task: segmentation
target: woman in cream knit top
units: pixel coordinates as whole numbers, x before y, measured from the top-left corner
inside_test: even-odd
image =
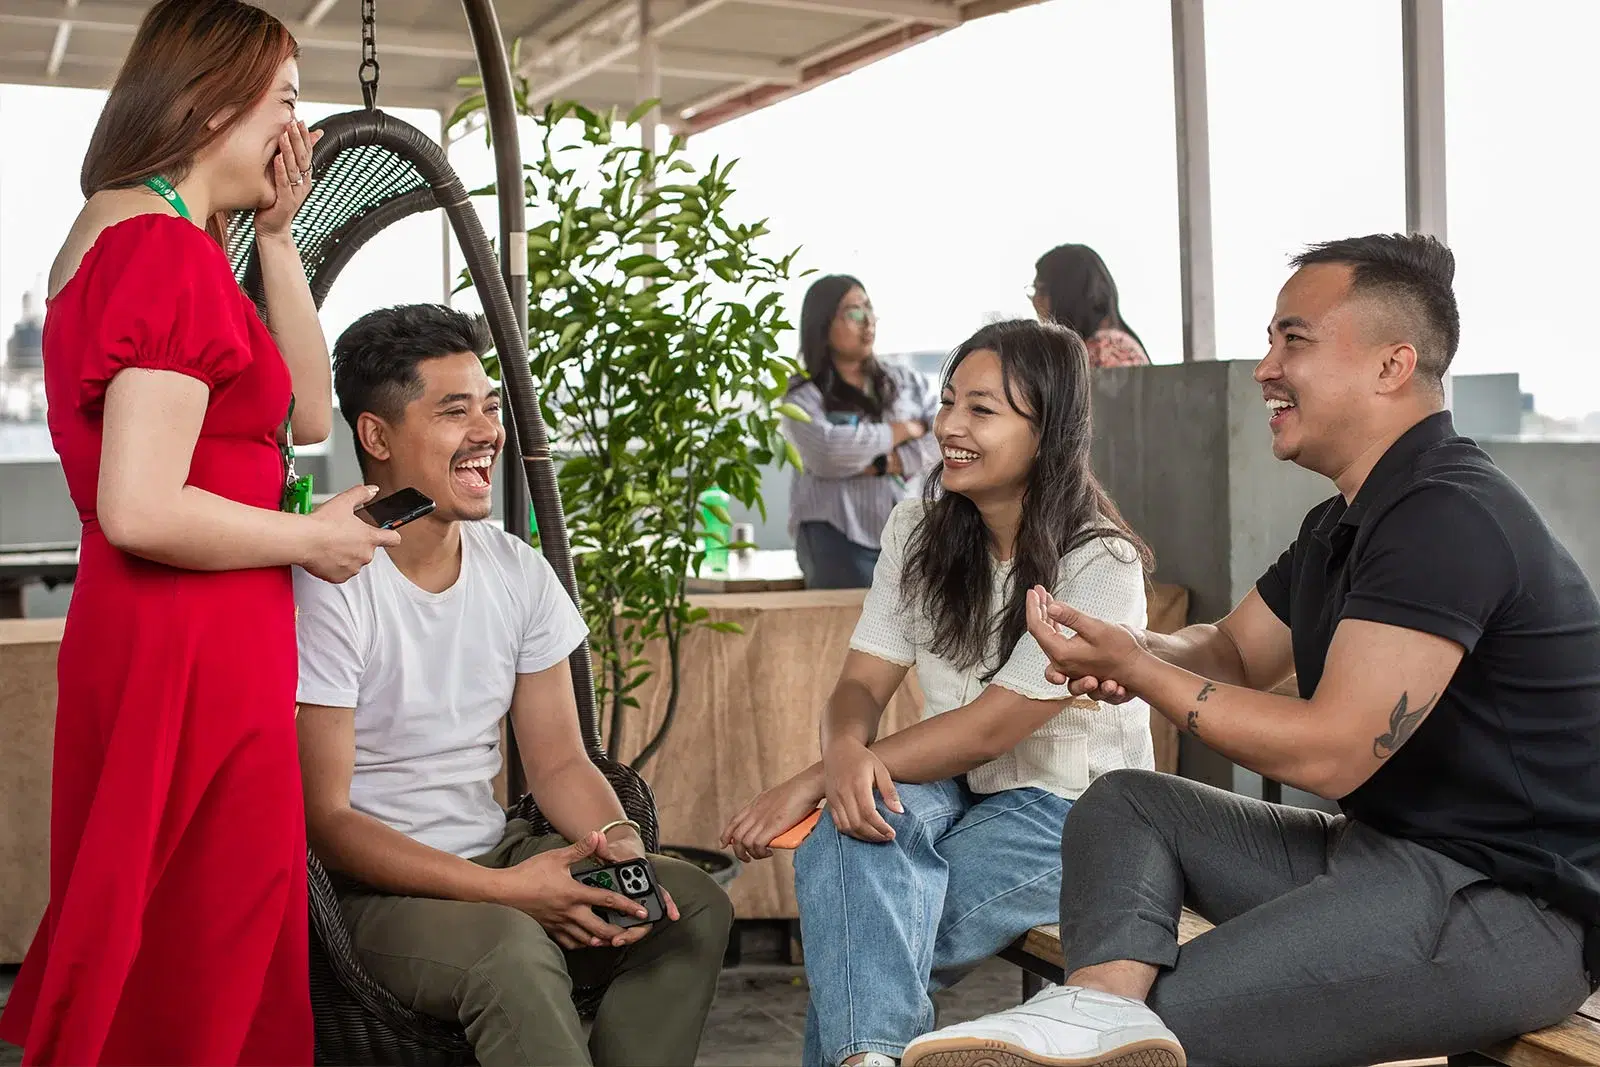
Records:
[[[1036,701],[1065,702],[1063,708],[1008,751],[966,772],[967,783],[977,793],[987,794],[1020,787],[1034,787],[1075,800],[1099,774],[1119,767],[1154,768],[1154,758],[1148,705],[1135,699],[1116,706],[1076,696],[1044,679],[1049,660],[1025,631],[1002,659],[995,640],[986,649],[989,666],[1000,660],[999,671],[986,682],[983,662],[962,668],[932,650],[932,625],[923,614],[900,610],[904,548],[926,507],[922,501],[909,501],[895,508],[883,537],[883,553],[850,647],[893,664],[915,667],[924,698],[923,719],[959,709],[976,699],[987,685],[996,685]],[[1095,617],[1143,629],[1146,623],[1146,580],[1137,550],[1128,541],[1097,537],[1072,549],[1061,559],[1052,590],[1056,597]],[[987,614],[992,617],[1004,610],[1013,561],[990,560],[993,576]]]
[[[1026,628],[1025,595],[1035,584],[1098,618],[1144,626],[1146,551],[1098,485],[1090,469],[1089,374],[1084,342],[1065,327],[1020,321],[987,326],[954,352],[946,372],[934,432],[942,456],[922,499],[901,503],[892,513],[849,655],[822,718],[822,760],[753,800],[728,826],[723,839],[744,860],[769,857],[773,840],[826,800],[824,812],[795,854],[796,883],[811,999],[804,1058],[807,1067],[894,1063],[909,1042],[933,1027],[931,994],[1035,925],[1056,920],[1061,877],[1060,831],[1071,804],[1097,775],[1116,768],[1154,766],[1147,707],[1132,700],[1116,708],[1078,697],[1046,680],[1047,659]],[[922,721],[879,739],[881,713],[913,665],[926,698]]]

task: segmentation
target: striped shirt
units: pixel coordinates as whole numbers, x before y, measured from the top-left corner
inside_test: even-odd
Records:
[[[821,391],[809,381],[792,388],[784,399],[806,411],[813,418],[809,424],[782,418],[782,431],[799,453],[805,468],[795,474],[791,487],[788,529],[792,538],[802,522],[826,522],[852,542],[876,550],[890,514],[897,504],[920,493],[923,476],[939,462],[939,448],[930,431],[939,406],[938,393],[928,378],[908,367],[886,363],[884,368],[896,386],[896,400],[880,422],[852,412],[825,412]],[[892,422],[923,421],[931,433],[896,447],[903,471],[901,476],[862,474],[877,456],[889,453],[892,445]]]

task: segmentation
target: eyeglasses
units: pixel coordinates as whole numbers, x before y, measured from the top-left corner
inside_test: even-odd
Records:
[[[856,325],[867,325],[876,321],[875,312],[869,307],[853,306],[841,310],[839,314],[846,321]]]

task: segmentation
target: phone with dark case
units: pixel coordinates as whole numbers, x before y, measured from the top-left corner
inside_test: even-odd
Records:
[[[664,907],[658,888],[653,866],[647,858],[632,859],[585,870],[576,870],[572,872],[574,878],[589,886],[617,893],[633,900],[646,909],[648,914],[642,918],[632,914],[621,913],[605,908],[594,909],[603,920],[619,927],[625,928],[657,922],[664,916]]]
[[[381,529],[393,530],[428,514],[435,510],[435,502],[414,488],[406,488],[388,496],[371,502],[356,509],[355,514],[370,524]]]

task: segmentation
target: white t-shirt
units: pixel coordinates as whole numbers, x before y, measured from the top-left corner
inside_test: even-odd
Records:
[[[1031,634],[1024,631],[990,682],[1031,699],[1068,702],[1064,708],[1003,756],[968,772],[969,785],[980,794],[1021,787],[1035,787],[1075,800],[1096,776],[1116,768],[1155,768],[1148,704],[1133,698],[1118,707],[1084,697],[1073,698],[1067,686],[1051,685],[1044,676],[1050,661]],[[882,538],[882,550],[850,647],[898,665],[915,666],[924,697],[923,717],[945,713],[975,700],[985,689],[983,664],[964,669],[932,651],[933,623],[919,612],[901,607],[901,582],[907,543],[926,505],[919,499],[897,505]],[[1136,552],[1125,540],[1097,538],[1074,548],[1061,559],[1052,595],[1097,619],[1139,627],[1146,625],[1145,575]],[[1005,609],[1013,565],[991,560],[993,570],[989,608],[990,617]],[[993,665],[1001,654],[995,639],[986,651],[986,663]]]
[[[492,783],[502,766],[499,723],[509,710],[517,675],[542,671],[564,660],[586,636],[586,625],[544,557],[523,542],[483,522],[461,523],[461,572],[456,582],[441,594],[425,591],[403,576],[381,548],[370,565],[344,584],[328,584],[295,567],[294,580],[298,613],[299,703],[354,709],[356,754],[350,805],[427,845],[464,857],[482,855],[503,837],[506,817],[494,799]]]

